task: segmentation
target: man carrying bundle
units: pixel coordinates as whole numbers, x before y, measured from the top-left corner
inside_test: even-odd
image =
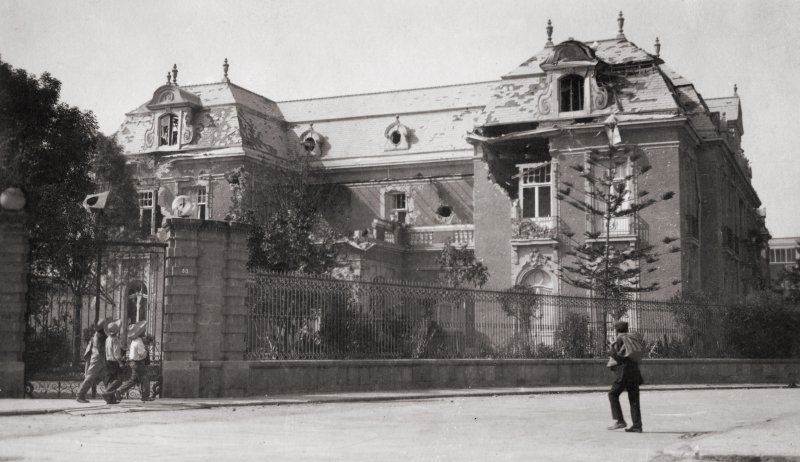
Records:
[[[624,431],[642,433],[642,424],[639,397],[639,387],[644,382],[638,365],[644,354],[644,341],[640,333],[628,333],[628,322],[617,322],[614,326],[618,336],[610,346],[610,358],[607,366],[615,373],[615,380],[608,394],[613,418],[616,422],[608,430],[614,430],[627,427],[618,398],[623,391],[627,392],[631,410],[632,426]]]

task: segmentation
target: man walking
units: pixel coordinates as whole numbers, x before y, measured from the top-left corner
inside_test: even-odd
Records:
[[[86,398],[87,391],[107,374],[105,354],[105,340],[106,338],[104,330],[107,320],[104,319],[99,321],[94,330],[96,330],[89,343],[84,354],[84,360],[86,361],[85,378],[79,387],[77,394],[77,402],[82,403],[90,403]]]
[[[642,433],[642,424],[639,397],[639,388],[643,380],[638,364],[644,354],[644,342],[642,336],[638,333],[628,333],[628,322],[617,322],[614,326],[618,336],[610,346],[610,352],[611,358],[608,364],[615,373],[615,380],[608,394],[611,407],[612,417],[616,422],[608,430],[620,429],[627,427],[618,398],[623,391],[627,392],[631,412],[632,426],[624,431],[629,432]]]
[[[128,337],[131,342],[128,352],[128,357],[131,367],[131,372],[129,378],[116,389],[110,388],[103,394],[103,398],[108,402],[114,401],[119,402],[124,394],[138,382],[141,386],[141,401],[153,401],[153,398],[149,396],[150,392],[150,385],[145,363],[148,352],[144,343],[141,337],[144,333],[147,321],[140,321],[130,327],[130,331]]]
[[[123,374],[123,368],[125,364],[125,360],[119,335],[120,327],[120,321],[106,323],[105,332],[107,336],[105,344],[105,352],[109,378],[109,382],[106,387],[106,393],[103,393],[103,397],[107,404],[116,404],[117,402],[113,394],[107,394],[108,390],[116,390],[122,384]]]

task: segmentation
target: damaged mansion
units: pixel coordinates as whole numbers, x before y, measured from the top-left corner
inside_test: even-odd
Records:
[[[354,276],[369,281],[393,280],[436,281],[441,270],[436,259],[446,243],[470,249],[490,270],[489,287],[529,286],[544,294],[590,295],[559,277],[561,266],[568,262],[570,241],[607,238],[620,248],[659,244],[675,238],[679,251],[665,252],[654,262],[642,261],[641,285],[658,285],[647,297],[663,299],[680,293],[704,292],[732,298],[762,288],[768,280],[767,232],[758,196],[751,183],[752,172],[740,144],[744,129],[740,100],[734,87],[728,97],[707,98],[661,58],[658,40],[647,51],[627,39],[620,14],[617,33],[608,38],[581,37],[554,43],[550,23],[544,48],[495,81],[279,102],[236,85],[229,76],[227,60],[218,83],[178,84],[176,67],[145,103],[128,113],[116,134],[137,180],[141,222],[145,233],[155,236],[178,194],[193,198],[195,219],[224,220],[234,200],[247,200],[249,190],[234,191],[231,176],[247,172],[250,188],[280,180],[282,170],[292,168],[300,156],[311,156],[313,166],[342,192],[325,218],[341,237],[342,265]],[[559,193],[567,183],[579,197],[591,186],[573,166],[596,171],[605,165],[590,161],[592,154],[611,149],[628,156],[617,168],[633,203],[642,191],[673,191],[673,198],[607,222],[566,204]],[[646,174],[625,175],[646,164]]]

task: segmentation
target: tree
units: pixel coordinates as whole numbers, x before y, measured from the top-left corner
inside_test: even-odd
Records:
[[[592,151],[585,165],[580,164],[571,166],[588,185],[587,190],[582,192],[583,197],[577,199],[571,196],[574,185],[564,181],[557,194],[557,199],[565,202],[603,224],[603,231],[587,231],[583,242],[576,241],[571,233],[567,235],[571,243],[570,249],[565,253],[574,259],[561,267],[560,278],[573,286],[590,290],[596,296],[607,299],[624,299],[628,294],[658,290],[659,286],[657,282],[642,286],[641,279],[644,264],[656,263],[659,255],[654,246],[637,239],[636,246],[621,248],[611,242],[612,226],[618,218],[632,218],[635,224],[640,211],[658,202],[671,199],[675,194],[671,191],[663,193],[658,200],[650,196],[650,191],[642,190],[635,194],[631,185],[636,178],[650,170],[650,165],[640,165],[641,155],[632,148],[622,148],[610,145],[606,152]],[[613,317],[617,320],[625,314],[625,304],[615,303]],[[665,245],[674,242],[677,238],[664,238]],[[674,245],[667,251],[678,252],[680,248]],[[647,271],[655,270],[651,266]]]
[[[97,257],[95,240],[98,234],[109,236],[122,236],[138,214],[133,183],[126,171],[124,157],[115,142],[99,133],[93,113],[59,102],[61,83],[46,72],[37,78],[0,60],[0,176],[0,190],[10,186],[19,187],[25,193],[27,204],[27,228],[31,237],[31,275],[69,288],[73,298],[73,361],[77,362],[80,345],[80,313],[84,297],[89,291],[96,274]],[[101,186],[112,191],[103,217],[89,215],[81,205],[86,195],[97,192]]]
[[[455,247],[447,242],[440,253],[437,257],[436,261],[440,266],[441,270],[440,277],[441,282],[450,287],[458,288],[466,286],[470,286],[473,288],[479,288],[484,286],[488,280],[489,274],[488,267],[476,258],[473,251],[466,248],[466,244],[460,247]]]
[[[319,274],[327,272],[337,264],[338,254],[336,247],[339,235],[328,224],[322,213],[335,203],[337,187],[326,182],[319,172],[313,171],[309,155],[301,155],[292,168],[285,169],[273,177],[279,179],[269,185],[254,185],[249,174],[243,169],[235,170],[227,178],[233,193],[232,205],[226,219],[250,225],[248,240],[249,255],[248,268],[282,272],[296,271]]]

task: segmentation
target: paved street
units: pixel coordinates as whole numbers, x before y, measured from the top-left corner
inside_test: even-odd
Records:
[[[605,393],[541,394],[486,397],[460,397],[391,401],[267,405],[196,409],[166,400],[152,404],[129,403],[120,407],[109,407],[96,402],[80,410],[41,415],[0,417],[0,460],[228,460],[413,460],[458,461],[469,460],[674,461],[713,456],[752,455],[790,456],[787,460],[800,460],[800,447],[794,441],[800,432],[800,389],[754,389],[645,391],[642,400],[645,434],[606,431],[610,418]]]

